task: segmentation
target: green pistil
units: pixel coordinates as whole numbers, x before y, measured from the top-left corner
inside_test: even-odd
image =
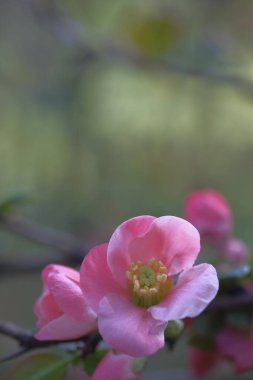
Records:
[[[140,285],[147,286],[149,287],[154,285],[154,284],[156,280],[156,275],[153,269],[152,269],[148,266],[144,266],[144,265],[140,267],[139,274],[139,279]]]

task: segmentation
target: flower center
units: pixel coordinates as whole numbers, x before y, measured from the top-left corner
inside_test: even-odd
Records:
[[[157,260],[153,258],[149,261],[147,265],[144,264],[140,261],[132,262],[126,274],[129,281],[129,286],[133,302],[137,305],[146,308],[158,304],[164,297],[173,286],[173,282],[171,278],[166,275],[167,269],[162,262]]]

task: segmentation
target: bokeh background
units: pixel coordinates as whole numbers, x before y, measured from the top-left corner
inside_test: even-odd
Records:
[[[245,0],[117,0],[56,1],[50,0],[0,0],[0,170],[1,176],[0,199],[4,200],[12,194],[25,193],[30,199],[30,203],[18,211],[26,217],[54,228],[67,231],[83,239],[84,244],[96,244],[107,240],[116,226],[127,218],[142,214],[162,215],[167,214],[182,215],[182,203],[187,193],[195,188],[212,187],[223,193],[230,203],[235,216],[236,235],[253,247],[252,221],[253,167],[253,55],[252,45],[253,25],[253,2]],[[32,306],[41,289],[39,274],[11,275],[4,273],[0,282],[1,318],[34,328],[35,322],[32,312]],[[51,250],[18,238],[0,228],[0,252],[3,258],[32,257],[51,254]],[[184,370],[186,363],[185,342],[181,341],[172,354],[164,351],[151,358],[149,371],[173,371],[173,379]],[[1,354],[13,350],[13,342],[0,337]],[[169,372],[160,379],[168,379]],[[252,378],[248,375],[235,378]]]

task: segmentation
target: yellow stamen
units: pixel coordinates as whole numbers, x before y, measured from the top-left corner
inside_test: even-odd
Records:
[[[171,278],[166,275],[167,269],[163,262],[153,258],[147,263],[149,264],[144,264],[140,261],[133,262],[130,266],[128,271],[126,272],[126,276],[129,281],[129,286],[133,302],[138,306],[147,308],[151,306],[159,303],[170,290],[173,285],[173,282]]]

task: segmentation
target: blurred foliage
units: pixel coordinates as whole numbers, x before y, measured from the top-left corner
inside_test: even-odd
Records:
[[[86,241],[99,242],[107,240],[116,225],[127,218],[139,214],[181,214],[182,201],[187,193],[196,187],[212,187],[224,194],[231,204],[236,220],[237,235],[252,246],[252,209],[253,179],[252,171],[253,149],[253,92],[252,31],[253,3],[248,1],[224,0],[190,0],[183,2],[172,0],[67,1],[39,0],[1,0],[0,5],[0,168],[1,178],[0,199],[6,199],[18,189],[27,188],[33,194],[34,204],[25,210],[26,214],[34,219],[78,234]],[[162,59],[168,66],[168,70],[161,70],[157,67],[137,67],[126,59],[118,60],[105,54],[105,47],[114,45],[149,58]],[[1,231],[0,242],[2,251],[34,251],[34,246],[26,245]],[[17,296],[17,288],[6,281],[0,290],[0,296],[7,305],[6,289]],[[8,312],[15,316],[15,306],[7,306],[1,317],[8,319]],[[184,74],[183,68],[191,68],[197,75]],[[219,79],[214,80],[208,75],[214,71],[219,73]],[[21,283],[27,289],[32,287],[22,279]],[[23,319],[29,314],[24,308]],[[27,303],[31,311],[32,300]]]

